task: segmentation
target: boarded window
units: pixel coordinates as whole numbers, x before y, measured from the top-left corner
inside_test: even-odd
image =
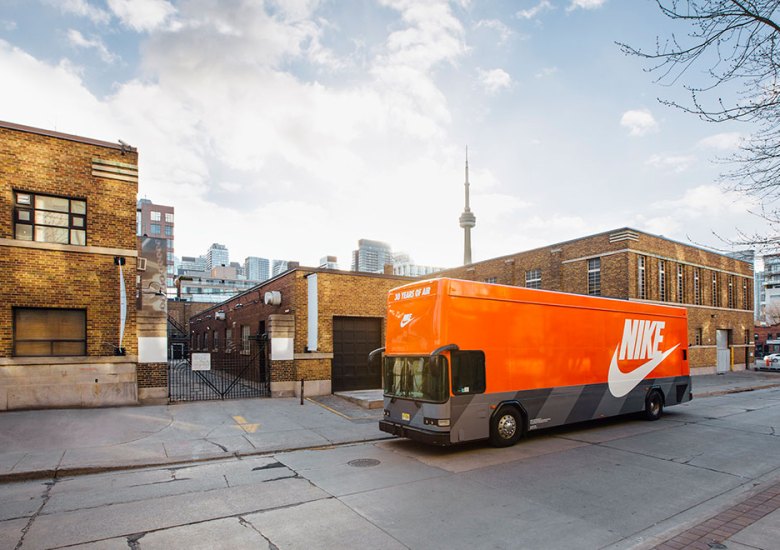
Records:
[[[81,356],[86,355],[86,310],[28,308],[14,308],[14,356]]]

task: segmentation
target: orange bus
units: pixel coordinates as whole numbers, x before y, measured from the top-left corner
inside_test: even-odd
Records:
[[[371,353],[370,360],[383,359],[384,418],[378,424],[383,432],[439,445],[486,439],[496,446],[510,446],[529,431],[604,417],[641,412],[651,421],[660,418],[664,407],[692,399],[688,360],[687,312],[684,308],[442,278],[408,284],[389,291],[385,347]]]

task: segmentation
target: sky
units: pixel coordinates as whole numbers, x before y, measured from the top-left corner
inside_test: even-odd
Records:
[[[420,264],[452,268],[463,263],[463,232],[457,223],[464,206],[464,164],[468,147],[472,209],[478,222],[472,232],[473,260],[478,261],[627,226],[685,242],[728,250],[739,232],[767,231],[752,199],[726,190],[717,177],[727,167],[721,162],[753,128],[743,123],[712,124],[659,103],[658,98],[685,100],[681,87],[659,85],[640,58],[625,56],[615,42],[653,49],[657,37],[686,31],[663,17],[652,0],[515,0],[511,1],[375,0],[0,0],[0,120],[110,141],[124,140],[139,151],[139,196],[175,208],[175,255],[202,255],[213,241],[229,246],[231,262],[250,256],[292,260],[314,267],[324,255],[336,255],[342,269],[350,269],[351,253],[361,238],[385,241]]]

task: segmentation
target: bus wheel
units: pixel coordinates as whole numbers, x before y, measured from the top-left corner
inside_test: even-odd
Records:
[[[522,435],[523,429],[522,418],[519,412],[514,407],[508,406],[504,406],[491,418],[490,433],[490,441],[493,446],[500,447],[506,447],[514,445]]]
[[[645,404],[644,416],[648,420],[654,421],[659,419],[661,417],[663,410],[663,398],[661,394],[658,390],[651,390],[646,399]]]

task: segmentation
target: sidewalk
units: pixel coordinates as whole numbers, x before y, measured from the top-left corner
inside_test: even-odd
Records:
[[[272,398],[186,403],[162,406],[124,407],[117,408],[16,411],[0,413],[0,482],[14,480],[78,474],[137,467],[219,459],[382,439],[392,437],[379,431],[377,423],[382,416],[382,409],[367,409],[335,395],[305,400],[302,406],[297,398]],[[694,398],[775,386],[780,386],[780,373],[746,371],[714,375],[697,376],[693,380]]]

